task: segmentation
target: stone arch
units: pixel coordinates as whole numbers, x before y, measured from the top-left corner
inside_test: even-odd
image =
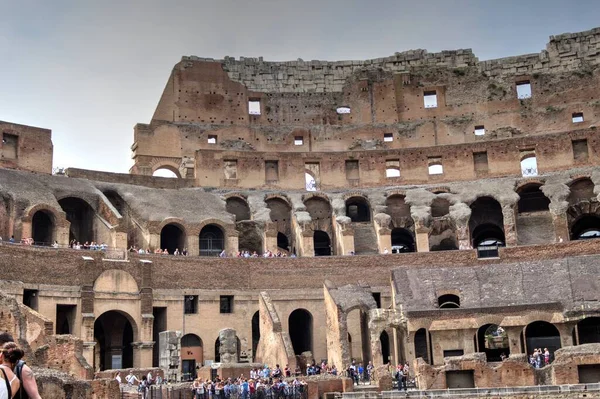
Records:
[[[311,230],[316,231],[323,231],[329,236],[331,241],[333,241],[333,230],[332,226],[333,210],[331,203],[327,197],[319,195],[315,195],[305,198],[303,202],[311,218]],[[314,239],[314,232],[313,237]]]
[[[187,235],[185,226],[181,223],[174,221],[167,223],[161,223],[162,227],[160,231],[160,248],[167,250],[169,254],[174,254],[176,250],[180,253],[187,248]]]
[[[595,184],[593,182],[590,177],[580,177],[568,183],[569,189],[569,194],[567,198],[570,206],[574,205],[581,201],[586,200],[594,200],[598,197],[594,193]]]
[[[196,375],[196,366],[203,366],[203,347],[204,347],[202,339],[197,335],[192,333],[188,333],[181,338],[181,364],[183,379],[187,381],[191,380]]]
[[[139,294],[139,287],[137,282],[131,274],[125,271],[116,269],[110,269],[103,272],[95,279],[93,287],[94,292],[118,293],[133,294]]]
[[[121,310],[107,310],[94,320],[94,338],[97,344],[95,350],[94,363],[95,369],[104,370],[118,368],[127,368],[134,367],[133,343],[138,341],[138,327],[133,317],[129,314]]]
[[[600,317],[586,317],[578,322],[574,329],[573,333],[574,337],[573,344],[579,345],[591,343],[600,343]]]
[[[414,236],[413,232],[407,229],[403,228],[395,228],[391,230],[391,253],[398,253],[415,252],[416,248]]]
[[[386,208],[386,212],[391,218],[392,226],[394,227],[410,229],[412,231],[414,228],[414,222],[411,215],[411,209],[410,205],[406,203],[404,194],[398,193],[393,193],[395,194],[388,195],[385,202]]]
[[[226,208],[227,212],[234,215],[236,222],[251,220],[251,211],[247,199],[239,195],[231,194],[226,197]]]
[[[313,230],[313,240],[314,256],[328,256],[332,255],[332,241],[329,235],[326,231],[318,230]]]
[[[550,361],[553,361],[555,351],[561,348],[561,339],[560,332],[556,326],[546,321],[537,320],[530,323],[523,329],[523,334],[525,346],[525,353],[531,354],[535,348],[542,348],[540,349],[548,348],[550,355]]]
[[[476,333],[477,351],[485,353],[488,362],[498,362],[503,360],[502,354],[507,358],[510,354],[510,346],[507,332],[502,327],[497,324],[491,323],[493,324],[484,324],[479,327]]]
[[[91,204],[87,200],[75,195],[66,195],[57,201],[66,215],[66,219],[70,223],[69,234],[69,242],[74,240],[83,244],[86,242],[90,242],[95,241],[94,236],[94,225],[95,211]]]
[[[53,213],[49,212],[46,210],[38,210],[33,215],[31,222],[31,238],[33,238],[34,245],[51,245],[56,239],[57,232],[56,231],[56,218]]]
[[[210,225],[217,225],[223,232],[226,237],[237,237],[238,233],[236,229],[234,224],[230,224],[226,223],[219,219],[214,218],[210,218],[202,221],[194,231],[190,231],[190,234],[198,234],[205,226]]]
[[[519,200],[517,204],[516,220],[517,242],[520,245],[529,245],[551,243],[555,241],[554,232],[553,219],[549,209],[550,201],[541,190],[543,184],[538,181],[529,181],[518,186],[516,191],[519,196]]]
[[[422,358],[427,364],[432,364],[432,349],[431,336],[429,332],[426,328],[419,328],[414,334],[414,338],[413,340],[414,344],[414,348],[415,358]]]
[[[219,225],[214,223],[203,225],[199,235],[199,251],[200,256],[218,256],[225,249],[226,245],[225,230]]]
[[[182,177],[179,168],[180,165],[172,161],[162,160],[157,160],[151,167],[151,173],[153,176],[155,172],[160,169],[164,169],[172,172],[178,177],[176,178],[180,178]]]
[[[296,355],[299,355],[307,351],[313,352],[313,316],[307,309],[299,308],[291,312],[288,318],[288,329],[293,348]]]
[[[493,241],[498,245],[505,246],[504,223],[504,219],[500,203],[492,197],[488,196],[483,196],[477,198],[471,205],[471,215],[469,221],[469,230],[471,234],[471,241],[474,248],[480,245],[493,245]]]
[[[353,195],[345,199],[346,212],[346,216],[350,217],[352,222],[367,222],[371,221],[371,207],[369,202],[367,198],[363,196]]]

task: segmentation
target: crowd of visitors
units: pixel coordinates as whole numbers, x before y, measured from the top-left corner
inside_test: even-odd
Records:
[[[80,250],[98,250],[105,251],[109,247],[104,243],[97,243],[93,241],[91,243],[86,241],[83,245],[78,241],[74,240],[70,240],[69,247],[73,249]],[[58,248],[58,242],[54,241],[56,242],[51,246]]]
[[[141,248],[137,248],[137,246],[132,246],[127,250],[131,253],[136,253],[144,255],[145,254],[171,255],[180,256],[188,256],[188,252],[187,248],[183,248],[180,252],[179,247],[174,250],[172,254],[166,249],[157,248],[153,251],[149,248],[145,249]]]
[[[536,348],[533,353],[529,357],[529,362],[532,366],[536,368],[540,368],[546,366],[550,364],[550,352],[546,347],[542,352],[542,348]]]
[[[218,376],[214,381],[210,380],[205,381],[201,379],[196,379],[191,386],[195,399],[252,399],[300,398],[305,397],[304,393],[307,393],[306,382],[301,380],[297,377],[290,381],[282,377],[254,378],[246,378],[242,375],[236,379],[221,380]]]
[[[274,252],[269,250],[265,251],[261,256],[255,250],[251,253],[247,250],[244,251],[238,251],[236,255],[237,258],[256,258],[261,257],[265,258],[284,257],[288,257],[287,254],[280,251]],[[219,257],[227,257],[225,250],[220,253]],[[292,253],[289,257],[296,257],[296,255]]]

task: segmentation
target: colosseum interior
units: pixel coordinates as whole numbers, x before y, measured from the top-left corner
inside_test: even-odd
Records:
[[[30,363],[76,376],[82,397],[112,397],[115,385],[98,383],[105,370],[162,368],[179,376],[230,363],[242,368],[252,362],[304,366],[305,360],[327,361],[344,371],[351,362],[373,362],[377,370],[408,361],[420,390],[464,388],[600,383],[600,138],[600,29],[552,36],[542,52],[480,62],[470,49],[431,53],[418,49],[368,61],[310,61],[270,62],[255,58],[215,60],[186,55],[173,67],[151,121],[135,125],[129,175],[71,168],[53,175],[51,131],[1,121],[0,174],[0,330],[12,331],[27,349]],[[534,348],[549,348],[551,364],[538,369],[527,362]],[[178,363],[173,365],[161,345],[174,337]],[[155,177],[157,170],[169,170],[176,178]],[[92,241],[103,249],[83,249]],[[238,257],[239,251],[259,256]],[[189,256],[172,255],[185,250]]]

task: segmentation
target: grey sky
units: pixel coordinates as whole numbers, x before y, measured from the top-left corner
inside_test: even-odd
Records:
[[[543,49],[550,35],[586,30],[600,25],[600,1],[548,0],[527,1],[497,0],[380,1],[334,0],[173,1],[142,0],[65,1],[61,0],[0,0],[0,120],[50,128],[53,132],[55,166],[70,166],[126,173],[131,163],[129,148],[133,139],[133,127],[137,122],[148,123],[173,66],[184,54],[218,58],[225,56],[263,56],[266,60],[323,59],[328,60],[376,58],[411,49],[423,48],[432,52],[447,49],[471,48],[481,60],[537,52]]]

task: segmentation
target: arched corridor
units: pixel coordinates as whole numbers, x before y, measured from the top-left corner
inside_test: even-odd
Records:
[[[252,350],[253,360],[256,361],[256,356],[257,352],[258,344],[260,340],[260,316],[259,311],[256,311],[253,316],[252,319],[251,323],[252,335]]]
[[[536,348],[542,348],[540,349],[548,348],[550,355],[550,361],[554,360],[554,352],[561,348],[561,340],[559,331],[553,324],[543,321],[536,321],[527,325],[524,330],[524,342],[526,347],[525,350],[527,354],[531,354]]]
[[[365,198],[361,197],[352,197],[346,200],[346,216],[350,217],[352,222],[369,222],[371,219],[371,211],[370,206],[368,202]]]
[[[196,374],[196,366],[203,366],[203,344],[201,338],[194,334],[186,334],[181,339],[181,355],[182,379],[185,381],[189,381],[195,378]]]
[[[502,360],[502,354],[507,358],[510,354],[510,349],[507,332],[501,327],[494,324],[487,324],[480,327],[477,332],[477,351],[486,353],[487,362],[498,362]]]
[[[331,246],[331,242],[328,234],[324,231],[316,230],[313,234],[314,256],[328,256],[332,255]]]
[[[587,214],[578,219],[571,227],[571,240],[580,240],[585,239],[600,238],[600,216]]]
[[[390,341],[388,333],[384,330],[380,335],[381,352],[382,354],[383,364],[387,364],[387,363],[391,362],[391,354]]]
[[[492,245],[505,246],[504,223],[502,209],[500,204],[494,199],[490,197],[480,197],[471,204],[471,208],[472,212],[469,221],[469,228],[471,235],[471,241],[473,247]]]
[[[299,355],[307,351],[313,351],[313,318],[310,312],[304,309],[296,309],[289,315],[288,322],[290,338],[296,355]]]
[[[99,370],[129,368],[133,366],[133,354],[134,330],[131,322],[131,318],[118,311],[107,311],[94,321],[94,336],[96,343],[95,351],[94,368]]]
[[[413,235],[409,230],[402,228],[395,228],[391,230],[391,235],[392,253],[398,253],[415,252],[416,249]]]
[[[66,218],[70,222],[69,241],[75,240],[83,244],[86,242],[90,243],[90,242],[94,241],[94,211],[90,205],[82,199],[73,197],[67,197],[58,201],[60,206],[66,214]]]

